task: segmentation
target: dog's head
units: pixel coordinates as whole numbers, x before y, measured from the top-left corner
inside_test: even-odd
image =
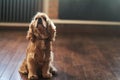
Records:
[[[45,13],[38,12],[34,17],[29,26],[29,31],[28,29],[27,37],[25,37],[29,40],[33,41],[34,42],[36,40],[42,39],[42,40],[46,39],[54,41],[55,40],[56,28],[54,24],[53,23]]]
[[[44,13],[42,13],[38,12],[34,17],[34,18],[32,19],[36,21],[38,25],[36,26],[38,29],[39,25],[40,25],[44,27],[48,27],[47,26],[49,20],[48,16]]]

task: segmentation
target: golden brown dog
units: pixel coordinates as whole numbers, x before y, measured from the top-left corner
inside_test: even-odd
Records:
[[[28,79],[36,79],[38,78],[37,71],[41,71],[42,72],[42,76],[45,78],[51,78],[52,76],[52,72],[56,72],[56,67],[55,69],[52,63],[53,61],[52,43],[54,40],[55,42],[56,31],[56,27],[53,23],[45,13],[38,12],[34,17],[29,26],[29,29],[26,37],[29,41],[28,47],[27,48],[26,57],[23,62],[21,66],[20,67],[19,72],[23,74],[28,74]]]

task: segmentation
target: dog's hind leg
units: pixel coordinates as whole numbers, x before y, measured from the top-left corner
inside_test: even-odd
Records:
[[[26,60],[25,58],[21,65],[19,69],[19,72],[23,74],[28,74],[27,65]]]

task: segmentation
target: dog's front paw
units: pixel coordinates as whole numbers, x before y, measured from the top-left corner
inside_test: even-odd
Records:
[[[37,80],[38,78],[38,76],[36,75],[28,75],[28,79],[31,80]]]
[[[21,74],[26,74],[24,75],[28,74],[28,71],[24,68],[20,68],[19,71]]]
[[[42,74],[43,78],[52,78],[52,74],[50,73],[46,73],[48,74]]]
[[[55,67],[51,67],[50,70],[50,71],[53,75],[57,75],[57,69]]]
[[[56,76],[58,75],[57,72],[57,70],[54,70],[50,72],[52,73],[52,74]]]

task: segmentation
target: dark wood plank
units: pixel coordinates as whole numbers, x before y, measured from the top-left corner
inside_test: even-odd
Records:
[[[80,57],[79,53],[77,53],[71,50],[71,46],[73,49],[73,45],[69,45],[72,43],[73,43],[71,39],[70,38],[72,37],[63,38],[62,36],[57,42],[56,40],[56,44],[54,46],[55,58],[55,62],[56,66],[58,69],[58,77],[60,77],[56,79],[61,80],[85,80],[84,72],[83,71],[82,64],[80,64]]]
[[[120,76],[120,53],[119,55],[120,49],[120,45],[119,40],[120,42],[120,37],[115,35],[116,36],[112,35],[105,36],[107,35],[91,34],[73,34],[75,35],[69,34],[65,35],[59,35],[54,44],[54,50],[55,56],[54,63],[56,67],[58,70],[58,75],[52,78],[51,80],[118,80],[120,79],[119,74]],[[0,80],[28,80],[27,77],[27,75],[23,75],[19,74],[18,69],[21,63],[25,56],[25,52],[27,44],[27,40],[25,40],[26,31],[3,31],[1,32],[0,30]],[[41,76],[39,80],[50,80],[48,79],[43,79]],[[9,33],[9,37],[8,35]]]
[[[4,61],[3,64],[6,63],[7,63],[4,67],[5,68],[1,70],[1,75],[2,75],[1,79],[6,80],[8,80],[13,72],[15,68],[15,66],[18,62],[15,63],[15,60],[16,62],[18,58],[19,60],[19,52],[18,52],[20,47],[19,43],[20,44],[18,41],[17,46],[14,45],[15,48],[13,48],[14,51],[11,53],[8,52],[8,53],[4,58],[5,63]],[[4,66],[0,66],[2,67]],[[16,42],[17,42],[17,41],[16,40]],[[12,44],[11,43],[11,45],[12,45]],[[14,49],[15,49],[16,50],[14,50]],[[3,73],[3,71],[4,71],[4,72]]]
[[[25,52],[26,52],[26,43],[25,42],[21,42],[21,45],[20,48],[18,49],[18,52],[15,53],[18,55],[18,58],[16,58],[16,56],[14,57],[15,58],[15,61],[13,62],[14,63],[15,70],[11,76],[9,80],[21,80],[21,75],[19,74],[18,70],[20,66],[22,61],[22,62],[25,56]],[[14,68],[12,67],[12,68]],[[13,65],[12,65],[13,66]]]
[[[116,76],[115,76],[110,67],[110,63],[105,57],[102,52],[97,46],[94,42],[94,41],[89,38],[87,42],[90,42],[91,45],[90,46],[88,45],[84,48],[87,49],[84,51],[88,51],[89,54],[92,54],[90,55],[94,58],[89,58],[87,59],[91,59],[93,63],[90,64],[92,66],[93,70],[93,72],[96,72],[92,75],[94,76],[95,75],[97,80],[98,78],[99,80],[99,76],[100,76],[100,80],[104,80],[102,79],[109,80],[117,80]],[[87,67],[90,65],[88,64],[86,69],[90,69]],[[93,53],[95,55],[92,56]],[[99,75],[101,73],[102,76]],[[87,50],[88,48],[90,51]],[[92,72],[91,70],[90,72]],[[97,65],[99,66],[96,66]]]
[[[119,46],[120,46],[119,42],[120,38],[117,36],[113,36],[111,37],[109,36],[105,39],[107,40],[99,39],[101,38],[96,39],[96,38],[93,39],[98,47],[99,49],[99,51],[100,49],[102,53],[109,63],[110,67],[108,68],[111,68],[112,72],[114,75],[114,77],[115,75],[118,80],[120,79],[119,75],[120,71],[119,57],[120,57],[119,51],[120,52]],[[109,76],[108,80],[110,79],[111,80],[113,79]]]
[[[11,59],[14,55],[15,54],[15,50],[16,50],[18,43],[17,41],[16,42],[14,41],[14,42],[11,41],[12,42],[12,44],[10,43],[8,45],[4,50],[6,51],[2,51],[3,52],[3,56],[1,55],[1,59],[2,59],[2,61],[0,65],[0,76],[2,76],[3,73],[6,68],[7,67]],[[13,45],[12,47],[11,45]],[[8,49],[6,50],[6,49]]]

